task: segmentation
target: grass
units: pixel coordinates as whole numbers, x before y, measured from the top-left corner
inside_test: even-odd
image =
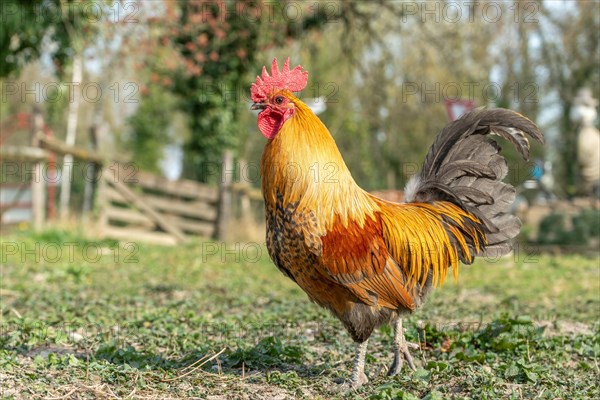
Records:
[[[36,234],[22,232],[1,239],[0,395],[6,398],[241,398],[256,399],[314,398],[385,399],[499,398],[574,399],[599,398],[600,311],[600,260],[575,256],[551,257],[520,252],[496,262],[482,261],[461,270],[459,283],[451,282],[434,292],[424,307],[405,322],[407,339],[421,343],[421,351],[413,351],[419,370],[392,378],[384,377],[391,358],[392,331],[386,325],[375,332],[369,344],[367,366],[370,384],[356,392],[338,394],[336,382],[349,376],[354,345],[337,320],[307,300],[305,294],[273,267],[263,246],[255,244],[198,242],[171,248],[130,243],[122,246],[110,241],[88,241],[81,235],[56,230]]]

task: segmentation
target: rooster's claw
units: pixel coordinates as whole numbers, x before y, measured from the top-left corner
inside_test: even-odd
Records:
[[[417,344],[406,341],[396,349],[394,355],[394,360],[388,371],[387,376],[394,376],[400,372],[405,360],[409,368],[415,371],[416,369],[413,359],[410,353],[409,348],[418,349],[421,347]]]

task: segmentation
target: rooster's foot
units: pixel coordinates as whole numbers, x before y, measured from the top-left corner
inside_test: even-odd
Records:
[[[388,376],[394,376],[399,373],[405,361],[411,370],[417,370],[410,352],[408,348],[418,349],[421,347],[417,344],[408,342],[405,340],[404,333],[402,326],[402,319],[398,318],[394,324],[394,360],[387,373]]]
[[[356,354],[354,360],[353,367],[350,379],[343,383],[340,388],[342,392],[346,392],[357,389],[367,383],[368,383],[368,378],[364,372],[366,351],[367,347],[367,339],[364,342],[356,344]]]
[[[404,342],[404,345],[394,351],[394,359],[388,371],[387,376],[394,376],[400,372],[405,360],[409,368],[413,370],[413,372],[416,368],[412,357],[410,353],[409,348],[415,349],[419,349],[421,347],[417,344],[408,342]]]
[[[369,380],[363,371],[356,376],[353,375],[350,379],[344,382],[340,386],[340,392],[345,393],[355,390],[359,388],[368,383]]]

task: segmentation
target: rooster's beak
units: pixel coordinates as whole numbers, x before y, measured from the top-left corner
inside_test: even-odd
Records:
[[[251,107],[251,110],[264,110],[266,107],[266,105],[262,103],[253,103]]]

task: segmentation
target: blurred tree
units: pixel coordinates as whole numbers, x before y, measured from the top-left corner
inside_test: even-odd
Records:
[[[2,3],[2,30],[0,34],[0,57],[3,61],[0,67],[0,77],[5,77],[20,70],[24,64],[40,57],[44,53],[52,59],[57,76],[64,78],[67,65],[71,66],[70,82],[81,84],[83,69],[83,51],[88,41],[92,39],[97,32],[97,20],[92,10],[97,9],[101,15],[102,9],[92,0],[77,1],[71,0],[36,0],[30,1],[10,0]],[[67,218],[70,201],[73,159],[71,155],[65,155],[63,165],[63,177],[61,181],[60,204],[60,218]],[[68,145],[75,145],[81,90],[73,90],[68,106],[68,114],[67,131],[65,140]]]
[[[184,176],[204,181],[210,178],[205,173],[207,165],[219,163],[222,149],[235,146],[240,136],[239,113],[247,107],[249,79],[264,64],[270,62],[264,54],[278,46],[288,45],[308,32],[323,29],[328,22],[341,21],[352,33],[365,28],[369,31],[378,6],[389,7],[388,2],[381,0],[369,3],[333,1],[299,2],[288,0],[280,2],[245,0],[194,0],[186,2],[165,1],[164,21],[168,23],[168,33],[161,38],[161,44],[174,50],[174,58],[156,69],[173,78],[170,90],[182,97],[182,108],[190,117],[191,138],[185,145]],[[343,43],[348,44],[348,40],[344,38]]]
[[[535,120],[541,120],[547,137],[547,143],[544,147],[546,157],[554,163],[557,181],[561,194],[575,195],[578,166],[576,162],[576,127],[569,118],[573,98],[580,87],[590,86],[597,97],[600,88],[598,61],[600,56],[599,51],[598,32],[600,28],[600,2],[572,2],[561,4],[551,2],[515,0],[504,4],[504,13],[509,13],[515,17],[504,20],[501,27],[495,64],[499,72],[502,87],[500,98],[496,101],[496,106],[515,109]],[[507,149],[509,160],[518,164],[520,168],[514,176],[518,182],[531,178],[532,160],[528,163],[522,162],[513,149]],[[533,153],[541,152],[539,144],[533,143]]]
[[[368,29],[362,27],[352,35],[354,40],[351,49],[341,46],[339,55],[333,41],[323,40],[318,57],[333,72],[319,71],[319,80],[323,74],[336,83],[338,101],[329,108],[322,118],[334,121],[329,125],[345,157],[346,162],[359,183],[367,189],[402,188],[410,176],[419,170],[425,154],[436,134],[447,122],[445,98],[458,98],[474,100],[479,106],[485,104],[481,89],[488,82],[493,60],[488,55],[493,44],[496,27],[489,24],[480,16],[474,20],[443,18],[429,20],[416,12],[409,15],[402,14],[409,8],[380,8],[366,9],[362,7],[358,12],[369,16],[371,23]],[[348,26],[339,23],[339,33],[344,44]],[[340,64],[344,63],[345,54],[350,54],[349,74]]]
[[[577,157],[577,128],[569,117],[576,93],[581,87],[589,87],[593,92],[595,99],[600,97],[600,74],[599,61],[600,3],[595,1],[579,1],[570,3],[568,7],[553,7],[545,2],[541,3],[540,16],[544,23],[538,26],[537,33],[541,42],[541,55],[537,64],[547,69],[547,77],[541,83],[546,92],[557,97],[560,114],[558,119],[559,137],[557,145],[558,157],[557,162],[558,182],[568,196],[576,195],[577,188],[578,165],[575,161]]]
[[[301,25],[318,27],[321,16],[315,13],[314,18],[301,18],[287,19],[282,17],[282,9],[286,3],[255,1],[193,0],[188,2],[178,2],[164,1],[165,17],[160,23],[167,22],[167,33],[161,37],[161,44],[172,49],[175,57],[163,65],[157,65],[157,70],[172,78],[170,89],[182,98],[181,109],[189,115],[191,136],[184,146],[184,176],[204,181],[217,178],[214,174],[206,175],[207,165],[220,163],[222,148],[235,146],[240,130],[238,119],[240,111],[246,106],[249,71],[255,68],[254,60],[264,49],[281,44],[303,31]],[[298,7],[307,8],[299,3],[293,4]]]
[[[170,126],[172,122],[175,105],[175,99],[170,93],[163,90],[161,86],[153,84],[146,89],[136,113],[129,118],[129,124],[132,129],[131,137],[126,142],[128,149],[138,168],[152,172],[159,172],[159,162],[163,154],[164,145],[172,140],[168,134]]]
[[[26,63],[38,59],[44,53],[48,54],[53,61],[58,74],[64,73],[64,68],[74,56],[80,41],[92,37],[95,33],[95,20],[92,15],[88,14],[98,2],[94,0],[4,0],[0,6],[2,10],[2,22],[0,32],[0,77],[6,77],[19,71]]]

